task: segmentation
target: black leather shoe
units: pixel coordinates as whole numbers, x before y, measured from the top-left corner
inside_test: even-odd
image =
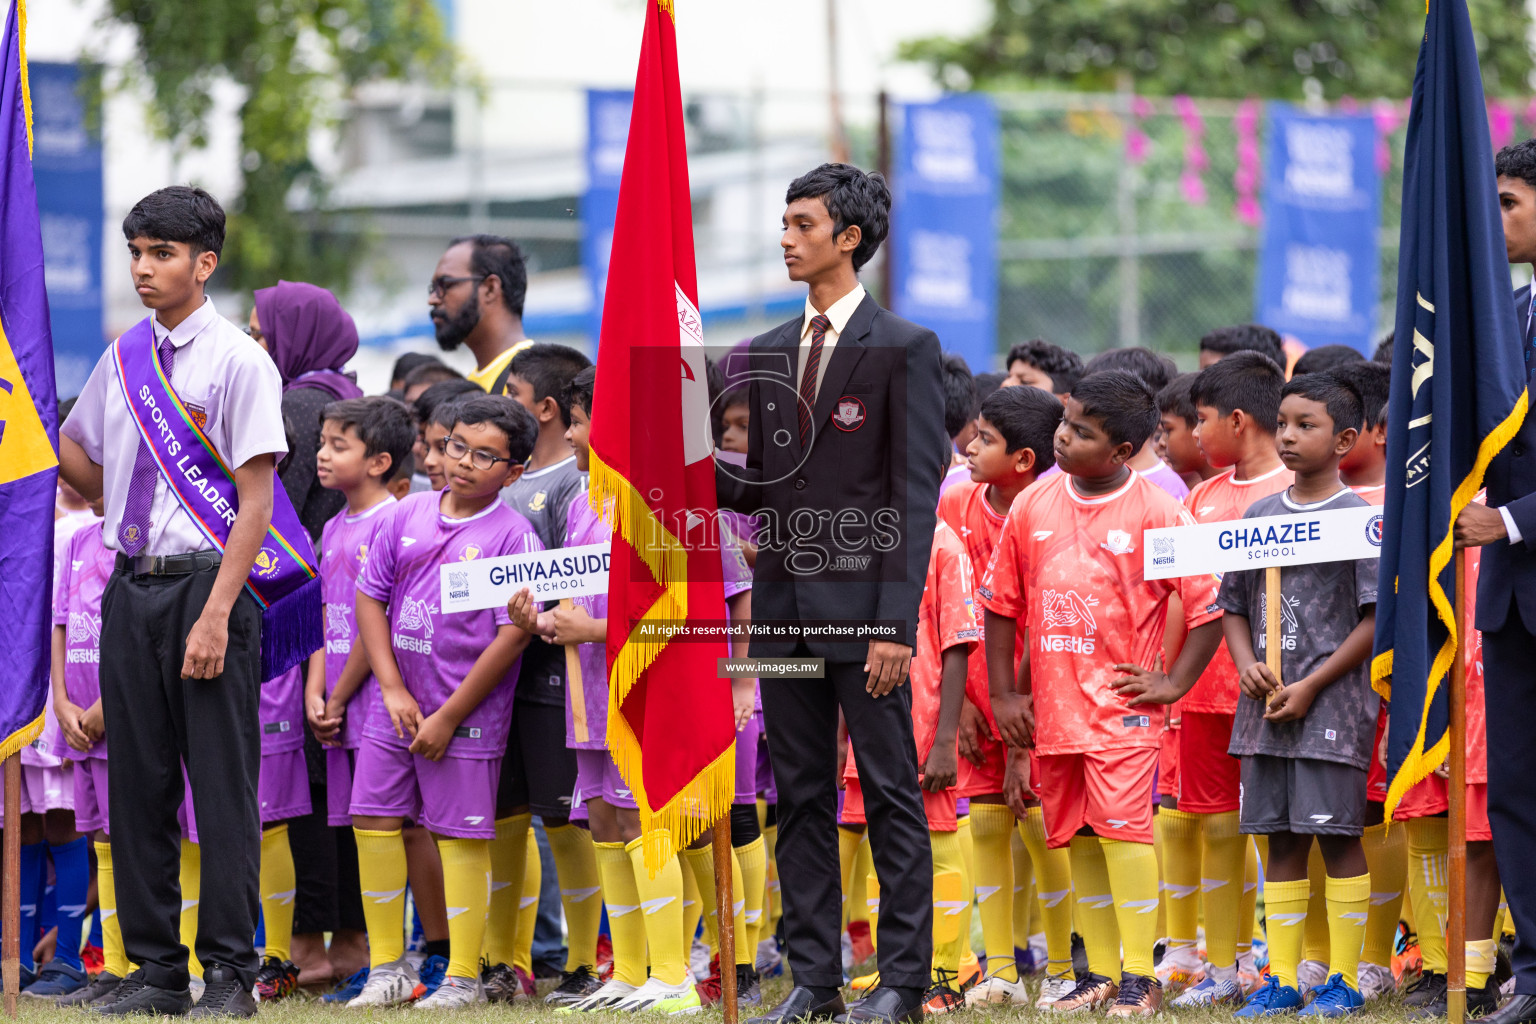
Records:
[[[1498,1009],[1499,993],[1497,984],[1491,980],[1481,988],[1466,988],[1466,1014],[1468,1018],[1487,1018]],[[1442,987],[1434,1001],[1413,1007],[1405,1007],[1409,1020],[1440,1019],[1448,1017],[1448,991]]]
[[[93,1005],[89,1009],[94,1013],[112,1016],[124,1016],[142,1014],[157,1016],[182,1016],[193,1006],[190,991],[186,988],[179,990],[166,989],[147,983],[144,979],[142,971],[135,971],[120,982],[111,1000]]]
[[[257,1012],[257,1006],[250,987],[244,983],[233,969],[220,963],[207,966],[204,976],[206,987],[196,1006],[188,1013],[189,1018],[238,1017],[254,1017]]]
[[[921,994],[914,998],[909,998],[893,987],[878,986],[866,996],[850,1005],[847,1013],[836,1018],[837,1024],[915,1024],[923,1018]]]
[[[746,1024],[786,1024],[793,1021],[818,1021],[838,1019],[847,1011],[840,994],[828,1001],[816,1004],[814,995],[809,988],[797,986],[791,990],[784,1000],[766,1014],[748,1019]]]
[[[1517,993],[1509,998],[1502,1007],[1482,1018],[1483,1024],[1529,1024],[1536,1021],[1536,995]]]

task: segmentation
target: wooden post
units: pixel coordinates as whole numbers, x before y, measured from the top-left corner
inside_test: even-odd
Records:
[[[17,995],[20,979],[19,953],[20,949],[20,899],[19,888],[20,832],[19,819],[21,768],[18,751],[4,760],[3,877],[3,896],[0,900],[0,925],[3,929],[3,939],[0,943],[0,979],[4,986],[4,1004],[6,1015],[14,1019],[17,1014]]]
[[[1465,580],[1464,551],[1457,549],[1454,556],[1453,571],[1455,575],[1454,612],[1459,642],[1451,665],[1448,726],[1449,749],[1448,812],[1448,910],[1446,943],[1447,963],[1447,1004],[1449,1024],[1463,1024],[1466,1008],[1465,946],[1466,936],[1466,782],[1465,749],[1466,716],[1465,657],[1468,631],[1465,619]]]
[[[885,178],[889,187],[893,179],[892,164],[893,160],[890,135],[889,112],[889,94],[882,88],[878,94],[877,162],[879,171]],[[886,308],[895,308],[894,281],[895,258],[892,247],[887,244],[880,267],[881,301]]]
[[[581,670],[578,644],[565,644],[564,649],[567,677],[567,687],[570,697],[574,734],[578,742],[587,742],[590,738],[584,690],[584,680]],[[571,598],[561,598],[558,606],[563,609],[570,609],[575,606]]]
[[[1277,680],[1283,681],[1281,674],[1281,604],[1283,600],[1281,592],[1281,571],[1279,566],[1272,566],[1265,569],[1266,600],[1265,609],[1266,651],[1266,664]]]
[[[734,905],[731,830],[729,816],[724,816],[713,827],[713,855],[717,902],[717,915],[719,938],[719,959],[722,987],[722,1006],[725,1024],[737,1024],[737,985],[734,922]]]

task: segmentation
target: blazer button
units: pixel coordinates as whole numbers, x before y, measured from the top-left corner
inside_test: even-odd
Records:
[[[797,490],[804,490],[808,484],[804,478],[797,478],[794,482],[794,488]]]

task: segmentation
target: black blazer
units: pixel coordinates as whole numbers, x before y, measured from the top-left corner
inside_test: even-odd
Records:
[[[939,341],[933,332],[893,315],[867,295],[848,321],[828,359],[814,409],[809,443],[802,447],[798,423],[798,374],[803,315],[754,339],[750,344],[749,445],[746,468],[717,462],[719,504],[763,519],[753,585],[753,621],[759,623],[890,622],[897,626],[893,640],[912,646],[936,522],[937,491],[953,447],[945,432]],[[863,662],[869,639],[812,638],[806,640],[811,654],[835,662]],[[749,646],[752,657],[785,656],[793,651],[797,637],[754,635]]]
[[[1527,631],[1536,633],[1536,414],[1528,412],[1521,429],[1489,466],[1485,479],[1489,507],[1507,507],[1524,540],[1520,545],[1502,541],[1482,548],[1479,574],[1476,627],[1489,633],[1505,627],[1511,607],[1516,607]],[[1514,293],[1518,322],[1529,344],[1529,333],[1526,322],[1530,303],[1529,285]]]

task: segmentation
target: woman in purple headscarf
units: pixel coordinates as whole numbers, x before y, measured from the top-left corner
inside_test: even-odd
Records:
[[[362,396],[353,376],[342,369],[358,349],[358,334],[354,321],[329,290],[308,283],[280,281],[276,286],[257,290],[247,332],[266,349],[279,370],[284,388],[282,407],[290,439],[290,453],[279,475],[301,522],[317,541],[324,524],[340,510],[346,499],[339,492],[323,489],[316,476],[316,455],[319,445],[319,413],[332,401]]]

